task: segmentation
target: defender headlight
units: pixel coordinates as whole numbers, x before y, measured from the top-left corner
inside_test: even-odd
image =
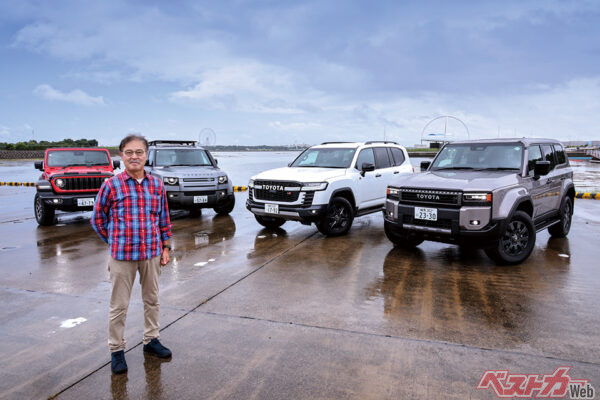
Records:
[[[492,193],[478,192],[476,193],[464,193],[463,196],[463,202],[468,203],[479,203],[488,204],[492,202]]]
[[[221,184],[226,183],[228,181],[228,177],[226,175],[224,176],[219,176],[218,179],[218,183]]]
[[[250,179],[248,185],[249,188],[254,188],[254,180],[252,179]]]
[[[65,186],[65,181],[63,179],[59,178],[54,181],[54,182],[57,187],[62,188]]]
[[[176,177],[164,177],[163,180],[165,184],[170,185],[177,185],[178,183],[178,178]]]
[[[316,182],[312,183],[304,183],[301,189],[301,191],[316,191],[325,190],[327,187],[327,182]]]

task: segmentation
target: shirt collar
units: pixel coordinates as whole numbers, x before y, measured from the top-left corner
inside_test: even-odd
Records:
[[[129,175],[127,171],[126,170],[122,172],[121,175],[122,176],[124,181],[126,181],[130,179],[135,179]],[[145,170],[144,171],[144,177],[142,178],[142,182],[143,180],[148,178],[148,176]]]

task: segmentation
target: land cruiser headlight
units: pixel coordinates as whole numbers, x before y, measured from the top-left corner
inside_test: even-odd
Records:
[[[164,177],[163,179],[165,184],[170,185],[177,185],[178,183],[178,178],[176,177]]]
[[[387,193],[388,197],[399,198],[400,193],[400,189],[389,187],[387,189]]]
[[[249,188],[254,188],[254,180],[252,179],[250,179],[248,185]]]
[[[62,188],[65,186],[65,181],[63,179],[59,178],[54,181],[54,182],[57,187]]]
[[[218,179],[218,183],[221,184],[226,183],[228,181],[228,177],[226,175],[224,176],[219,176]]]
[[[301,189],[303,191],[316,191],[325,190],[327,187],[327,182],[315,182],[311,183],[304,183]]]
[[[471,203],[490,204],[492,201],[492,193],[487,193],[483,192],[481,193],[477,192],[477,193],[473,192],[475,193],[464,193],[463,196],[463,202],[466,203]]]

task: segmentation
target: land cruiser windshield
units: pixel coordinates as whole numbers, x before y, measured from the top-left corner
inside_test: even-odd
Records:
[[[87,150],[61,150],[59,151],[49,151],[47,158],[47,165],[51,167],[55,167],[62,166],[60,167],[73,166],[104,166],[109,165],[109,160],[108,155],[105,151]]]
[[[510,170],[519,171],[521,168],[523,149],[521,143],[478,143],[476,144],[464,144],[448,145],[443,148],[431,166],[430,170]]]
[[[302,153],[291,165],[291,167],[305,167],[328,168],[349,168],[355,153],[357,149],[351,148],[309,148]]]
[[[160,166],[213,166],[208,155],[205,150],[197,149],[161,149],[156,151],[155,161],[156,160],[155,165]]]

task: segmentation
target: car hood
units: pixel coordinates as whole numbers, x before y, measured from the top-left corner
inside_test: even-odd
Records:
[[[222,175],[220,169],[211,166],[209,167],[197,167],[175,166],[170,166],[168,167],[155,167],[151,170],[153,174],[156,174],[161,176],[182,177],[214,177],[220,175]]]
[[[285,167],[266,171],[265,171],[254,176],[252,179],[273,180],[308,182],[318,182],[325,181],[332,178],[345,175],[346,170],[341,168],[330,168]]]
[[[395,182],[393,186],[404,187],[426,188],[456,190],[490,191],[496,188],[519,184],[519,177],[516,172],[498,171],[454,171],[437,171],[406,175],[402,180]]]

